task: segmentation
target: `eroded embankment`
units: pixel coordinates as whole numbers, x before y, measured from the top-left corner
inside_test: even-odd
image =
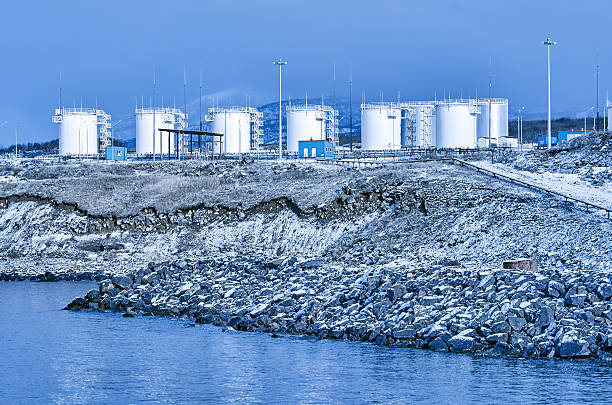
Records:
[[[610,275],[598,272],[565,272],[553,270],[534,273],[509,270],[478,270],[455,267],[416,267],[403,263],[395,263],[382,267],[327,267],[319,260],[297,262],[295,258],[269,260],[255,258],[245,259],[180,262],[151,265],[133,274],[100,281],[98,289],[89,291],[85,297],[76,299],[66,307],[75,310],[123,312],[125,316],[150,315],[192,318],[198,322],[230,327],[238,330],[306,334],[323,338],[344,339],[373,342],[377,344],[445,351],[477,353],[498,353],[517,356],[574,358],[587,357],[612,358],[612,287]]]
[[[55,272],[54,277],[47,275],[47,279],[60,278],[69,274],[83,272],[71,270],[68,262],[87,263],[91,272],[110,272],[117,274],[131,271],[150,262],[176,257],[205,257],[217,255],[250,254],[322,256],[328,247],[344,235],[353,231],[384,205],[393,204],[398,196],[385,190],[372,188],[355,192],[347,188],[326,204],[304,210],[288,197],[266,200],[252,206],[238,204],[234,207],[197,205],[168,213],[160,212],[154,208],[145,209],[137,215],[124,217],[102,217],[93,215],[73,204],[66,204],[33,195],[12,196],[0,200],[0,246],[9,262],[17,263],[21,260],[36,258],[42,262],[66,260],[66,271]],[[37,276],[50,270],[32,265],[28,269],[4,270],[1,279],[22,279],[26,276]]]

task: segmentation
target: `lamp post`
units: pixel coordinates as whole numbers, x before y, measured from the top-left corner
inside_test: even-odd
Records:
[[[521,115],[524,110],[525,110],[525,105],[518,110],[517,133],[517,137],[519,144],[519,150],[522,150],[522,119]]]
[[[288,63],[279,58],[279,60],[272,63],[279,66],[279,160],[282,160],[282,66]]]
[[[551,149],[551,91],[550,68],[550,47],[557,44],[557,42],[552,41],[549,36],[542,44],[546,45],[547,49],[547,71],[548,93],[548,115],[547,130],[548,148]]]

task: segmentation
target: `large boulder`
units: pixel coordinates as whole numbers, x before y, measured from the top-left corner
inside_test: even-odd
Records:
[[[477,345],[476,340],[472,337],[464,335],[459,334],[459,335],[454,336],[447,341],[448,348],[453,352],[459,353],[472,352],[476,349]]]
[[[113,284],[118,288],[123,289],[127,289],[131,287],[133,282],[131,277],[121,276],[117,276],[112,278],[112,284]]]
[[[546,307],[542,307],[538,318],[536,322],[536,326],[541,327],[545,327],[551,324],[555,320],[554,317],[554,311],[552,308]]]
[[[559,356],[563,358],[575,358],[588,357],[591,353],[589,349],[587,341],[578,337],[577,334],[571,332],[564,334],[559,344]]]

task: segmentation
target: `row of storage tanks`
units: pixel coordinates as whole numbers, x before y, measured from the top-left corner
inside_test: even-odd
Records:
[[[365,150],[389,150],[412,147],[465,148],[488,147],[490,138],[492,146],[505,146],[509,144],[508,129],[508,99],[481,99],[479,100],[454,100],[396,103],[385,103],[363,104],[361,108],[361,147]]]
[[[504,146],[508,138],[508,99],[482,99],[478,100],[451,100],[398,103],[383,103],[361,104],[361,149],[366,150],[391,150],[406,147],[470,148],[487,147],[490,137],[492,145]],[[247,153],[258,150],[263,142],[263,114],[253,107],[231,107],[227,108],[209,108],[206,120],[210,123],[210,132],[224,135],[220,137],[213,137],[210,143],[214,153],[228,154]],[[59,137],[59,147],[61,155],[91,155],[99,152],[100,148],[108,144],[110,137],[110,115],[96,109],[57,108],[52,121],[60,124]],[[178,108],[135,108],[137,155],[166,154],[186,151],[188,147],[184,137],[175,137],[159,129],[184,129],[187,125],[187,116]],[[287,107],[287,152],[294,153],[298,151],[298,142],[304,140],[327,140],[337,146],[337,112],[329,105],[293,105]]]
[[[208,148],[215,154],[229,154],[248,153],[258,150],[263,143],[263,113],[252,107],[236,107],[220,108],[209,108],[205,121],[210,122],[210,132],[224,135],[220,137],[209,137]],[[99,109],[60,108],[55,111],[53,122],[59,123],[59,154],[64,155],[91,155],[99,153],[100,149],[110,143],[110,116]],[[135,109],[136,155],[174,155],[179,147],[179,153],[186,152],[190,146],[183,136],[178,137],[163,130],[183,129],[187,128],[187,117],[180,109],[172,108],[141,108]],[[288,152],[297,152],[299,140],[334,140],[337,132],[336,120],[337,114],[333,108],[323,105],[291,106],[287,108],[288,142]],[[101,124],[101,134],[97,132]]]

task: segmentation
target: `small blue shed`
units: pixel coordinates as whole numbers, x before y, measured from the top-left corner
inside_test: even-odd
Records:
[[[547,136],[539,136],[538,139],[538,146],[541,147],[547,147],[548,145],[548,140]],[[557,137],[551,135],[551,146],[556,146],[558,141],[557,142]]]
[[[315,158],[319,157],[328,158],[334,158],[334,145],[330,142],[323,140],[310,140],[308,141],[298,141],[298,156],[301,158]]]
[[[573,130],[571,131],[559,131],[558,134],[558,142],[562,144],[568,142],[577,137],[585,134],[587,132],[583,131],[577,131]]]
[[[105,148],[105,160],[127,160],[127,147],[109,146]]]

